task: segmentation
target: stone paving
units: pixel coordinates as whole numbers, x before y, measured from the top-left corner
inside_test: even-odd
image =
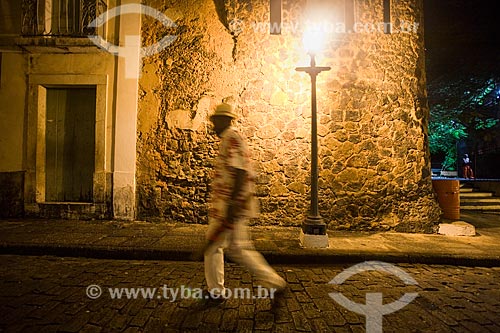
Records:
[[[299,239],[300,228],[294,227],[252,227],[251,232],[256,248],[271,262],[276,264],[349,263],[367,260],[377,260],[402,263],[446,264],[472,266],[500,266],[500,214],[469,213],[462,214],[462,220],[475,226],[478,235],[473,237],[448,236],[432,234],[416,234],[391,232],[379,233],[329,231],[329,247],[325,249],[305,249],[300,246]],[[179,223],[156,223],[146,222],[54,220],[19,219],[21,220],[3,220],[0,224],[0,254],[18,254],[87,257],[114,259],[190,260],[193,250],[201,248],[205,242],[206,225]]]
[[[274,299],[257,297],[259,291],[258,282],[239,266],[226,263],[226,284],[229,289],[250,288],[252,297],[240,298],[232,297],[221,303],[209,302],[195,298],[198,288],[204,288],[203,264],[198,262],[145,261],[1,255],[0,260],[0,314],[0,332],[214,332],[218,331],[233,332],[365,332],[365,316],[353,312],[336,303],[328,294],[338,291],[354,302],[365,304],[367,293],[382,293],[384,305],[399,299],[406,293],[418,292],[418,297],[400,310],[383,316],[383,332],[500,332],[500,268],[489,268],[411,264],[396,265],[415,279],[418,285],[408,285],[396,276],[380,271],[363,272],[352,276],[340,285],[328,284],[338,274],[353,265],[286,265],[274,266],[289,284],[284,294]],[[107,288],[158,288],[146,297],[113,299]],[[99,285],[103,294],[95,300],[87,297],[88,285]],[[174,300],[171,293],[163,293],[165,284],[169,288],[181,288],[184,298]],[[191,298],[186,291],[188,286],[191,288]]]

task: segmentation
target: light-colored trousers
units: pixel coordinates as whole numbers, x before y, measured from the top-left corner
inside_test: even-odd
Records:
[[[275,270],[271,267],[260,253],[256,251],[248,235],[247,219],[243,218],[235,221],[233,230],[227,230],[222,233],[217,241],[212,244],[205,252],[204,259],[205,274],[208,290],[215,295],[219,295],[225,291],[224,284],[224,251],[228,255],[230,259],[244,267],[259,280],[262,281],[263,287],[281,289],[286,286],[285,280],[277,274]],[[206,235],[210,235],[218,226],[217,222],[211,221]]]

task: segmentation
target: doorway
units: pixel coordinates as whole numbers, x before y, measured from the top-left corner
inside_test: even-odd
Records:
[[[91,86],[67,88],[63,87],[47,88],[46,95],[46,133],[45,138],[46,142],[45,167],[45,202],[93,202],[93,181],[95,166],[95,139],[96,107],[96,86]]]

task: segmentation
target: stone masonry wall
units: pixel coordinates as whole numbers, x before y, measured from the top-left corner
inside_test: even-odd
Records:
[[[308,213],[310,180],[310,77],[306,74],[295,71],[295,67],[305,65],[309,62],[301,43],[302,31],[295,29],[294,22],[303,22],[304,1],[283,0],[284,25],[289,24],[280,35],[270,35],[265,23],[269,22],[269,1],[255,1],[203,0],[162,1],[149,0],[143,3],[164,13],[177,24],[177,28],[166,28],[152,18],[143,21],[143,44],[148,45],[168,34],[177,36],[176,41],[160,54],[145,59],[140,85],[137,177],[139,215],[145,219],[172,219],[189,223],[206,223],[208,191],[213,158],[217,151],[217,141],[211,132],[207,116],[223,98],[231,95],[239,115],[236,125],[248,139],[258,175],[257,193],[261,204],[261,217],[256,224],[300,225]],[[331,66],[332,70],[318,75],[318,96],[320,181],[319,202],[320,212],[330,229],[367,230],[392,230],[416,232],[430,232],[440,212],[432,190],[427,137],[428,110],[425,87],[423,33],[421,25],[415,32],[367,32],[330,34],[324,53],[317,58],[319,66]],[[393,3],[392,20],[398,28],[409,22],[422,23],[423,1],[404,0]],[[372,24],[383,20],[382,0],[360,1],[356,5],[356,22]],[[340,0],[330,2],[333,9],[343,8]]]

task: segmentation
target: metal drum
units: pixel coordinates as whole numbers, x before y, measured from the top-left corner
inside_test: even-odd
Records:
[[[432,182],[434,190],[437,193],[439,205],[443,211],[443,217],[449,219],[456,220],[460,218],[460,199],[459,195],[460,191],[460,184],[458,180],[433,180]]]

